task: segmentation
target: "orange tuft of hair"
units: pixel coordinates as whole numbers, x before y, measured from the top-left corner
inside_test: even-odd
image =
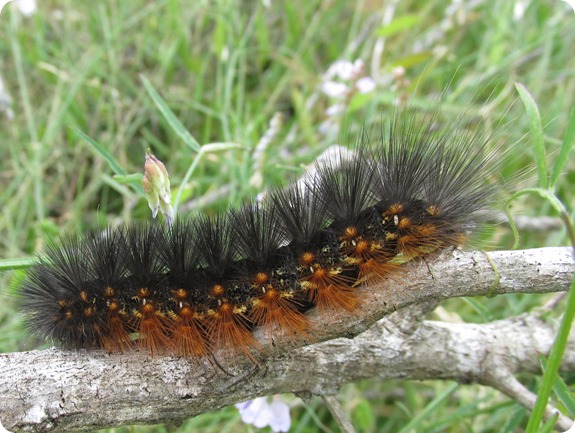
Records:
[[[255,363],[256,361],[251,352],[250,348],[256,346],[256,341],[253,336],[250,329],[251,322],[244,314],[245,308],[235,306],[231,303],[227,301],[222,301],[217,310],[210,312],[207,318],[206,323],[207,333],[211,342],[213,342],[214,348],[221,348],[225,350],[229,350],[232,354],[242,353]]]
[[[390,205],[386,211],[383,214],[384,217],[389,217],[400,214],[401,213],[405,210],[405,206],[403,204],[399,203],[395,203],[391,205]]]
[[[102,337],[101,342],[104,349],[110,352],[118,352],[122,353],[129,350],[133,349],[133,342],[130,336],[124,312],[117,311],[117,303],[114,301],[110,303],[106,321],[107,323],[108,335]]]
[[[425,255],[431,252],[444,247],[461,245],[464,234],[445,235],[436,224],[430,223],[426,223],[413,226],[403,232],[397,239],[399,251],[403,253],[406,257],[411,258]]]
[[[139,349],[145,349],[153,355],[169,352],[173,352],[173,348],[169,337],[167,336],[169,328],[169,319],[157,310],[152,301],[147,301],[136,314],[133,327],[140,334],[137,342]]]
[[[208,338],[201,324],[201,316],[197,315],[191,306],[183,304],[177,313],[173,313],[172,319],[173,323],[172,326],[173,330],[171,336],[171,342],[177,355],[182,356],[203,357],[209,354]]]
[[[361,281],[364,286],[373,286],[387,279],[395,279],[402,270],[400,264],[391,262],[388,260],[382,260],[376,257],[368,259],[359,265],[359,281]]]
[[[316,304],[319,310],[323,313],[327,313],[334,310],[343,309],[349,311],[354,310],[358,304],[358,298],[352,286],[354,280],[341,274],[341,270],[321,267],[319,264],[314,264],[310,275],[303,277],[301,284],[311,302]]]
[[[298,304],[289,293],[282,293],[269,284],[264,290],[263,295],[253,301],[250,317],[255,326],[259,326],[263,327],[265,332],[271,341],[274,336],[280,336],[289,340],[293,340],[297,337],[301,338],[305,335],[305,331],[308,326],[308,322],[305,316],[298,311]]]
[[[397,271],[398,265],[389,262],[395,257],[395,252],[385,248],[379,241],[362,239],[356,241],[354,246],[348,248],[347,254],[355,261],[359,269],[359,282],[370,284],[377,283],[388,277]]]

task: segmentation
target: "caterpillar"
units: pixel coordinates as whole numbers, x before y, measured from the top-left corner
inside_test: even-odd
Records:
[[[482,222],[500,188],[495,181],[502,159],[501,148],[488,133],[465,130],[460,122],[451,122],[447,128],[437,128],[440,116],[434,112],[426,121],[409,115],[394,115],[387,130],[372,146],[369,134],[362,134],[350,159],[341,156],[315,165],[313,173],[301,180],[272,190],[262,199],[214,215],[198,214],[177,219],[170,228],[155,223],[133,224],[86,234],[78,239],[65,239],[60,246],[50,246],[28,272],[22,291],[22,305],[30,332],[41,340],[50,340],[70,349],[101,349],[111,352],[142,350],[154,355],[173,355],[200,359],[225,351],[253,359],[252,351],[258,344],[253,335],[254,328],[261,328],[273,344],[287,343],[308,334],[307,312],[313,308],[325,316],[336,310],[361,311],[361,292],[380,284],[394,285],[406,262],[423,259],[439,251],[461,246]]]

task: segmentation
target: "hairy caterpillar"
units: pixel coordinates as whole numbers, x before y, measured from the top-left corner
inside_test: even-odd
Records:
[[[156,354],[168,354],[191,357],[205,357],[223,350],[250,356],[255,343],[253,328],[262,328],[274,342],[289,341],[307,333],[306,311],[314,307],[324,314],[337,310],[357,311],[361,304],[360,292],[381,281],[392,285],[404,262],[421,258],[440,250],[461,245],[481,220],[499,187],[489,180],[497,175],[502,156],[488,134],[460,130],[456,121],[446,130],[436,131],[437,115],[424,122],[402,115],[396,117],[384,138],[371,147],[365,134],[357,145],[354,157],[316,164],[314,174],[303,181],[275,189],[262,200],[214,216],[198,215],[178,219],[170,229],[154,224],[132,225],[90,234],[48,249],[28,274],[21,297],[31,332],[41,338],[54,340],[67,348],[100,348],[115,353],[137,348]]]

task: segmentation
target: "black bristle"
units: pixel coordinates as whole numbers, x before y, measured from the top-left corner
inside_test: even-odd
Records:
[[[207,273],[211,274],[215,276],[223,275],[229,270],[232,263],[237,258],[237,246],[235,241],[233,229],[230,223],[228,216],[224,212],[213,216],[208,216],[204,214],[199,214],[190,220],[198,240],[194,244],[200,257],[200,264],[206,269]]]
[[[281,222],[284,237],[299,245],[307,246],[319,232],[323,228],[327,226],[331,221],[328,213],[326,201],[322,200],[316,200],[315,195],[311,192],[309,187],[294,183],[282,189],[277,189],[272,192],[268,198],[273,204],[277,210],[278,217]]]
[[[38,263],[30,269],[22,291],[23,307],[31,333],[72,348],[103,348],[110,351],[121,351],[136,346],[151,352],[203,357],[231,346],[249,357],[255,342],[250,333],[254,326],[267,326],[272,333],[277,325],[290,334],[304,333],[307,320],[300,314],[314,306],[327,311],[339,308],[351,311],[357,308],[356,295],[361,286],[393,278],[400,262],[414,260],[446,247],[459,246],[469,231],[479,223],[499,189],[488,181],[496,175],[501,162],[489,135],[461,130],[456,121],[443,130],[436,129],[440,113],[433,111],[426,122],[404,115],[395,116],[386,134],[372,146],[370,137],[364,133],[350,158],[344,153],[315,166],[315,174],[273,191],[261,201],[210,216],[199,214],[177,220],[169,230],[157,224],[130,225],[95,233],[48,248]]]
[[[231,210],[229,214],[230,223],[233,228],[239,252],[241,257],[246,258],[260,265],[264,265],[287,239],[284,239],[281,225],[278,216],[277,208],[273,202],[267,201],[265,206],[262,202],[242,206],[239,209]]]
[[[170,283],[173,285],[187,285],[193,280],[194,276],[197,272],[201,257],[198,244],[199,238],[197,231],[197,224],[194,224],[194,220],[186,219],[175,220],[166,235],[161,238],[162,242],[159,245],[160,255],[163,262],[163,267],[169,270]]]
[[[137,225],[123,228],[121,234],[125,239],[126,246],[125,255],[121,260],[125,260],[130,282],[132,286],[136,289],[141,287],[156,288],[160,289],[165,282],[167,275],[161,253],[161,247],[164,242],[163,238],[165,235],[163,228],[157,224],[153,223],[141,226]]]
[[[375,204],[375,198],[372,190],[373,178],[375,173],[368,158],[367,148],[357,146],[355,157],[350,160],[345,159],[341,153],[334,159],[323,165],[315,165],[319,179],[306,186],[311,190],[315,200],[325,207],[336,228],[343,228],[361,224],[362,211]]]
[[[67,239],[62,247],[51,247],[47,249],[44,259],[30,271],[23,292],[26,296],[23,308],[30,318],[28,323],[31,332],[39,337],[51,336],[55,341],[59,341],[64,347],[79,348],[96,346],[102,329],[101,319],[93,310],[96,300],[88,279],[89,271],[82,246]]]

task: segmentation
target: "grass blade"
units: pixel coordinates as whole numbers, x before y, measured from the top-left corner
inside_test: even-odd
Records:
[[[558,376],[553,388],[556,395],[558,399],[568,411],[570,417],[573,418],[575,415],[575,400],[572,395],[562,378]],[[547,362],[546,358],[542,355],[540,355],[539,358],[543,371],[546,371],[547,367]]]
[[[533,147],[535,159],[536,161],[540,187],[547,189],[549,184],[547,176],[546,158],[545,153],[542,122],[540,114],[536,103],[526,87],[520,83],[515,83],[516,88],[525,107],[530,123],[531,133],[533,141]]]
[[[126,184],[132,186],[134,190],[143,196],[144,192],[141,182],[142,174],[127,174],[127,173],[113,155],[102,145],[88,135],[77,129],[72,129],[76,134],[85,141],[92,146],[97,153],[104,158],[115,174],[114,180],[120,184]],[[140,182],[135,181],[139,178]]]
[[[37,258],[21,258],[19,259],[4,259],[0,260],[0,272],[9,271],[13,271],[19,269],[24,269],[28,268],[37,263]]]
[[[191,135],[175,115],[145,76],[139,75],[149,95],[170,126],[183,141],[189,147],[195,152],[199,152],[201,147],[197,140]]]
[[[556,382],[559,368],[567,343],[567,341],[575,315],[575,279],[574,279],[569,290],[565,312],[561,321],[557,336],[549,354],[547,365],[547,369],[544,373],[541,385],[534,408],[532,412],[525,433],[535,433],[539,431],[539,427],[542,420],[547,403],[554,385]]]
[[[115,174],[120,175],[126,175],[125,171],[118,162],[115,158],[108,150],[95,140],[86,134],[81,131],[77,129],[72,130],[81,138],[89,144],[104,158]]]
[[[422,431],[421,427],[422,427],[424,422],[428,419],[429,415],[435,411],[440,407],[445,404],[447,400],[459,387],[459,383],[452,383],[440,394],[435,397],[425,408],[424,410],[411,419],[412,420],[402,428],[399,433],[407,433],[413,431],[414,429],[418,431]]]
[[[550,188],[554,188],[558,179],[562,172],[569,158],[569,155],[575,142],[575,106],[571,111],[569,122],[562,142],[561,149],[554,166],[552,172],[549,184]]]

